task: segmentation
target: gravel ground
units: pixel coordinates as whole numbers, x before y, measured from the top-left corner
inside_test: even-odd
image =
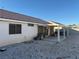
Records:
[[[7,50],[3,52],[0,52],[0,59],[79,59],[79,33],[75,31],[70,31],[73,32],[69,35],[71,36],[69,37],[63,41],[59,43],[51,38],[50,39],[42,40],[40,40],[27,43],[29,42],[27,42],[16,44],[11,45],[7,46],[4,47],[8,49]]]

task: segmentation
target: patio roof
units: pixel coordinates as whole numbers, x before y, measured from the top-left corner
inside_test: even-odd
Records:
[[[51,24],[47,24],[50,26],[65,26],[63,24],[53,21],[47,21]]]

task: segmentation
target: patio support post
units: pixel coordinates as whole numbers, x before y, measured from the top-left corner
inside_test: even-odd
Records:
[[[50,27],[48,27],[48,36],[50,36]]]
[[[60,42],[60,28],[59,30],[60,27],[58,25],[58,33],[57,34],[58,38],[58,42]]]
[[[64,40],[66,37],[66,31],[64,27],[63,32]]]
[[[69,28],[67,28],[67,38],[69,35]]]

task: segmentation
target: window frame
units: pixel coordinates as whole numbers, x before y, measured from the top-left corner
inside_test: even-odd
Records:
[[[34,24],[28,23],[29,28],[30,27],[34,27]]]
[[[22,32],[22,25],[20,24],[9,24],[9,34],[21,34]]]

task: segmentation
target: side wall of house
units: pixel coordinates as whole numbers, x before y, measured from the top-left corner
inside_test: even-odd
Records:
[[[15,43],[19,43],[20,42],[32,40],[37,34],[38,32],[38,26],[36,24],[32,27],[27,25],[27,23],[25,24],[26,23],[22,24],[24,23],[18,23],[22,25],[22,33],[20,34],[9,34],[9,24],[12,22],[8,22],[0,21],[0,46],[3,46]],[[15,24],[14,22],[13,24]],[[17,24],[17,23],[16,22],[16,24]]]

